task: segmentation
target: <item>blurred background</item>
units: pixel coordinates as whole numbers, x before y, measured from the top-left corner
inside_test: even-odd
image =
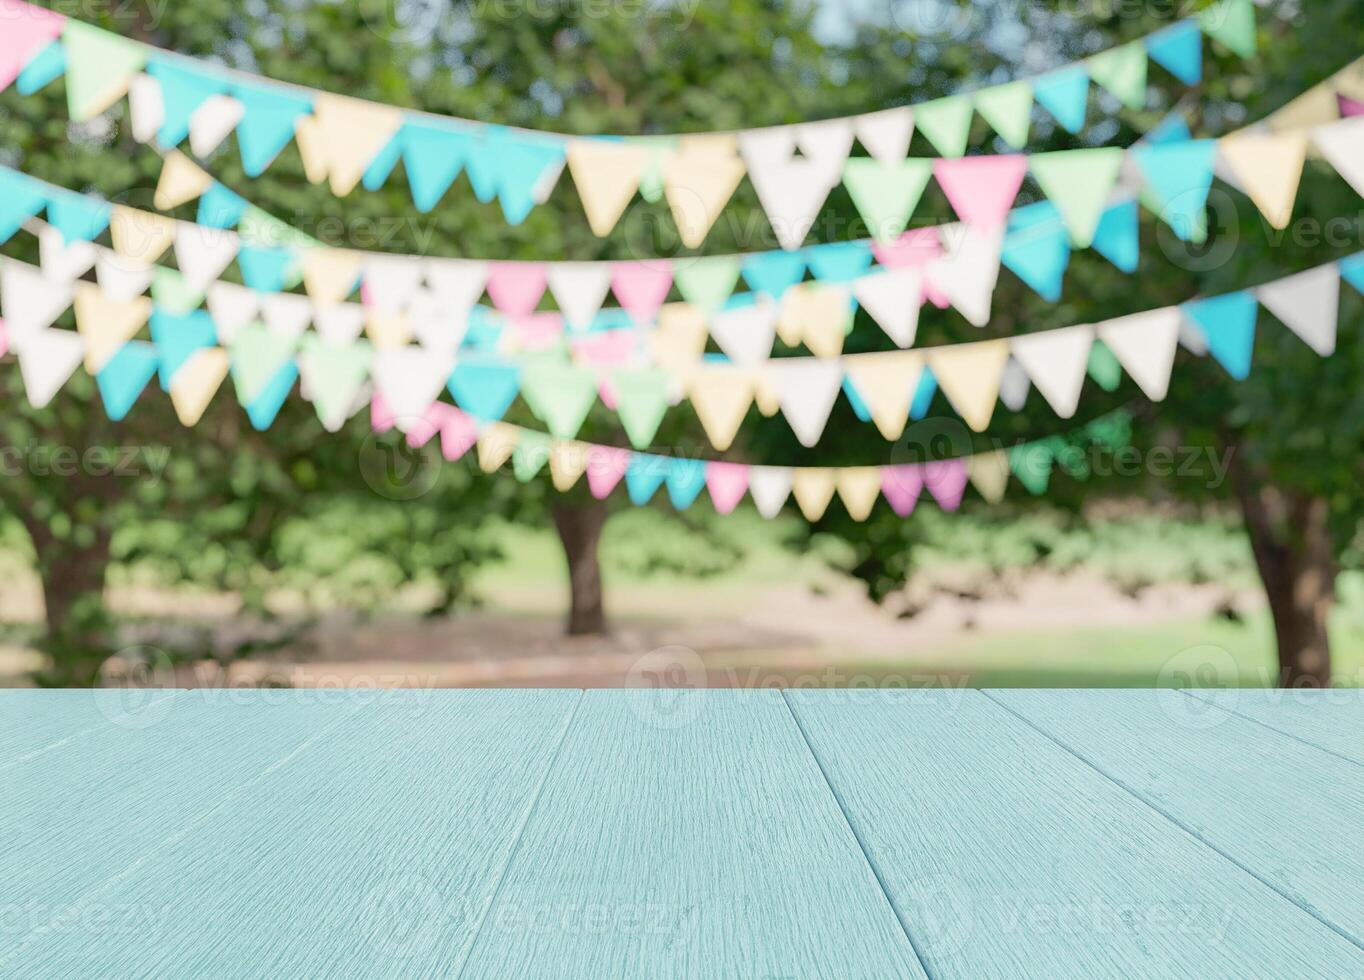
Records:
[[[681,514],[661,494],[646,508],[495,474],[372,434],[363,413],[339,434],[325,434],[307,402],[291,397],[269,431],[254,432],[230,397],[220,394],[199,426],[185,430],[154,385],[123,423],[108,422],[91,378],[79,371],[47,409],[30,409],[12,355],[2,362],[4,475],[0,477],[0,685],[613,686],[626,684],[1088,686],[1360,683],[1364,678],[1364,301],[1344,289],[1338,353],[1322,360],[1263,313],[1251,379],[1236,383],[1214,362],[1181,351],[1168,400],[1152,405],[1131,382],[1087,384],[1074,423],[1063,423],[1034,395],[1020,412],[998,412],[990,432],[971,437],[940,398],[901,443],[944,441],[965,452],[1057,435],[1120,410],[1118,430],[1103,445],[1078,441],[1040,495],[1013,484],[1000,505],[969,496],[954,515],[925,502],[904,519],[880,502],[868,522],[854,523],[836,503],[813,525],[792,508],[768,522],[748,504],[719,517],[704,497]],[[1158,29],[1211,3],[940,2],[593,0],[269,0],[142,3],[46,5],[139,40],[286,81],[445,114],[576,134],[689,132],[805,121],[911,103],[1044,71]],[[1209,243],[1195,249],[1143,212],[1141,268],[1128,277],[1091,252],[1074,253],[1061,302],[1049,304],[1006,273],[984,333],[951,312],[924,309],[919,346],[1091,322],[1263,282],[1364,250],[1361,200],[1331,169],[1309,163],[1292,226],[1277,233],[1241,193],[1217,184]],[[262,178],[245,178],[231,139],[206,164],[218,179],[263,209],[331,245],[445,256],[587,260],[683,254],[664,204],[637,200],[609,238],[593,237],[568,179],[518,228],[472,196],[464,176],[431,214],[417,213],[400,170],[384,189],[337,198],[308,182],[292,145]],[[1097,91],[1088,129],[1074,137],[1036,114],[1029,152],[1093,145],[1127,146],[1174,115],[1199,136],[1219,136],[1266,115],[1364,54],[1357,0],[1281,1],[1259,8],[1259,55],[1245,61],[1211,45],[1203,83],[1191,88],[1153,70],[1147,109],[1133,112]],[[0,94],[0,161],[53,183],[149,209],[162,160],[128,133],[126,101],[91,123],[69,122],[60,81],[35,95]],[[728,459],[794,465],[877,465],[901,453],[840,401],[818,448],[801,448],[783,422],[751,412]],[[743,183],[700,255],[776,247],[752,187]],[[860,239],[867,231],[840,186],[809,241]],[[711,456],[689,403],[666,419],[657,443]],[[597,406],[581,438],[624,445],[615,415]],[[887,348],[884,334],[860,313],[847,350]],[[936,187],[915,215],[925,226],[952,219]],[[81,461],[96,447],[122,465],[53,467],[60,450]],[[977,119],[973,152],[1005,149]],[[519,401],[509,420],[543,429]],[[33,261],[22,235],[3,254]],[[936,155],[918,135],[910,155]]]

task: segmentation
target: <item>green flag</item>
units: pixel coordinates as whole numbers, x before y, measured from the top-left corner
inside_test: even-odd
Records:
[[[1014,446],[1009,452],[1009,463],[1011,471],[1030,493],[1038,496],[1047,490],[1054,461],[1050,447],[1043,441]]]
[[[988,88],[976,93],[974,99],[976,111],[1013,149],[1021,149],[1026,146],[1029,138],[1033,98],[1031,82],[1021,80]]]
[[[192,289],[178,271],[161,266],[156,266],[150,292],[156,306],[163,311],[178,315],[187,313],[199,307],[205,297],[203,291]]]
[[[1105,88],[1129,108],[1140,109],[1145,107],[1148,59],[1144,42],[1136,41],[1109,50],[1089,59],[1088,63],[1090,78]]]
[[[259,323],[251,323],[238,330],[231,343],[231,370],[239,401],[244,405],[254,400],[294,352],[296,343],[295,337],[274,332]]]
[[[547,464],[551,448],[551,439],[540,432],[522,431],[512,455],[513,471],[515,478],[522,483],[527,482],[536,476]]]
[[[1107,206],[1125,154],[1122,148],[1094,148],[1037,154],[1031,158],[1031,172],[1044,193],[1058,207],[1074,245],[1081,248],[1088,248],[1092,243],[1095,231]]]
[[[1244,58],[1253,57],[1257,50],[1255,12],[1251,0],[1221,0],[1201,12],[1199,16],[1201,28],[1207,35],[1219,41],[1234,53]]]
[[[673,260],[673,273],[675,285],[685,300],[709,313],[719,309],[732,294],[740,272],[740,261],[737,256],[726,255],[702,258],[678,258]]]
[[[610,378],[616,401],[617,413],[633,447],[642,450],[649,446],[669,406],[669,383],[671,376],[668,371],[656,368],[615,371]]]
[[[914,107],[914,119],[916,127],[944,157],[960,157],[965,153],[972,116],[972,99],[968,96],[953,96],[932,101]]]
[[[912,158],[886,165],[870,158],[848,159],[843,172],[844,183],[855,205],[874,238],[883,242],[892,241],[900,236],[906,228],[932,174],[932,160]]]
[[[131,79],[146,63],[148,49],[139,43],[74,20],[67,20],[62,39],[66,64],[66,84],[69,114],[73,121],[86,121],[102,113],[126,93]]]
[[[1091,347],[1086,370],[1089,376],[1104,390],[1110,392],[1116,391],[1121,384],[1123,375],[1120,363],[1110,349],[1100,340],[1096,339]]]
[[[597,380],[595,371],[564,363],[541,361],[526,366],[522,372],[521,389],[522,396],[537,417],[544,421],[554,436],[563,439],[570,439],[576,436],[596,398]]]
[[[346,343],[329,343],[312,333],[306,335],[304,358],[309,369],[306,378],[310,398],[319,417],[327,425],[339,425],[345,421],[354,402],[356,394],[368,375],[373,354],[371,345],[363,340]]]

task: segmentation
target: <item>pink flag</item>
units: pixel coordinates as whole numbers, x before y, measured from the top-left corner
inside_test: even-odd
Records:
[[[31,58],[61,35],[66,18],[59,14],[15,0],[0,0],[0,90],[7,88],[17,77]]]
[[[513,318],[512,323],[518,342],[523,350],[533,352],[546,350],[555,346],[563,332],[563,322],[562,315],[555,311],[541,311]]]
[[[599,381],[598,390],[598,395],[604,406],[611,411],[616,411],[617,403],[614,390],[611,386],[608,379],[604,377]]]
[[[944,511],[955,511],[960,505],[968,479],[968,474],[965,460],[959,458],[926,463],[924,466],[923,483]]]
[[[628,450],[603,446],[592,446],[589,451],[586,469],[586,475],[591,493],[597,499],[605,499],[622,478],[628,466],[631,454]]]
[[[612,264],[611,280],[612,288],[620,304],[637,323],[645,323],[655,318],[667,296],[672,284],[671,264],[645,261],[617,262]]]
[[[913,464],[882,467],[882,494],[898,516],[907,517],[913,512],[923,484],[922,467]]]
[[[638,348],[638,333],[632,329],[606,330],[570,340],[574,356],[584,364],[600,367],[612,367],[627,364]]]
[[[706,484],[716,511],[721,514],[730,514],[742,499],[747,489],[749,468],[743,464],[720,462],[709,462],[706,467]]]
[[[497,308],[514,316],[527,316],[535,310],[547,286],[546,273],[543,264],[528,262],[499,262],[492,265],[487,285],[487,293]]]
[[[887,244],[873,243],[872,247],[874,256],[880,265],[890,268],[897,268],[924,265],[942,255],[937,227],[908,229],[896,241]]]
[[[1028,166],[1027,157],[1022,155],[992,155],[934,160],[934,175],[957,214],[965,223],[993,229],[1003,224],[1016,198]]]
[[[373,395],[371,403],[371,427],[376,432],[385,432],[394,427],[395,417],[380,393],[376,390]]]
[[[446,420],[446,412],[455,411],[454,407],[438,402],[433,402],[426,410],[420,419],[411,425],[407,431],[406,438],[408,445],[413,449],[421,448],[438,432],[442,430]]]
[[[451,406],[447,406],[441,430],[441,443],[442,453],[445,459],[452,462],[460,458],[477,444],[479,433],[477,423],[471,416]]]
[[[1364,103],[1347,97],[1342,95],[1338,95],[1339,107],[1341,115],[1347,118],[1360,116],[1364,116]]]

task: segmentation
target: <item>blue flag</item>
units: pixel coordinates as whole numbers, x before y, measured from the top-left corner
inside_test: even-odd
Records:
[[[157,141],[163,148],[173,148],[188,136],[191,115],[209,97],[227,92],[230,85],[225,78],[206,72],[187,63],[170,63],[155,56],[146,67],[147,73],[159,81],[163,107],[163,119],[157,135]]]
[[[145,341],[133,340],[128,342],[115,353],[97,374],[96,381],[106,413],[111,420],[118,421],[123,419],[147,385],[158,366],[158,355],[155,345]]]
[[[1185,241],[1202,242],[1207,238],[1206,207],[1213,180],[1217,145],[1215,140],[1206,139],[1135,147],[1131,155],[1144,180],[1157,214]]]
[[[296,362],[290,358],[279,370],[249,404],[245,407],[249,420],[254,428],[260,431],[266,430],[273,422],[293,387],[298,375]]]
[[[169,390],[170,380],[196,350],[215,346],[217,342],[215,322],[210,314],[202,310],[195,310],[183,313],[174,313],[158,307],[152,311],[149,324],[151,336],[159,355],[159,379],[162,390]]]
[[[42,185],[23,174],[4,168],[0,168],[0,244],[6,242],[22,227],[23,223],[37,214],[48,201]]]
[[[1061,298],[1063,279],[1071,254],[1069,235],[1059,212],[1051,202],[1044,201],[1017,209],[1012,213],[1001,256],[1002,263],[1048,302],[1057,302]]]
[[[674,507],[679,511],[686,510],[695,500],[705,485],[705,461],[697,459],[672,458],[669,462],[666,480],[669,497]]]
[[[1074,65],[1038,78],[1033,84],[1034,99],[1050,112],[1067,131],[1077,134],[1084,129],[1089,90],[1089,76],[1083,65]]]
[[[1249,290],[1188,303],[1181,308],[1197,325],[1207,340],[1209,351],[1234,379],[1243,380],[1248,377],[1251,367],[1259,306],[1253,293]]]
[[[1182,82],[1189,85],[1199,84],[1203,75],[1203,59],[1202,36],[1196,22],[1185,20],[1152,34],[1146,40],[1146,48],[1149,56]]]
[[[1126,201],[1109,208],[1103,215],[1095,232],[1092,247],[1123,272],[1131,274],[1138,268],[1140,256],[1139,237],[1139,215],[1136,201]]]
[[[502,418],[518,394],[520,385],[519,369],[517,364],[491,359],[458,360],[446,386],[461,409],[474,418],[484,421],[497,421]]]
[[[237,84],[231,93],[243,104],[244,114],[237,127],[237,138],[244,170],[249,176],[256,177],[263,173],[293,137],[298,118],[312,112],[312,102],[309,98],[273,88]]]
[[[625,477],[629,499],[637,506],[642,506],[648,502],[668,475],[670,461],[664,457],[632,453],[627,467]]]

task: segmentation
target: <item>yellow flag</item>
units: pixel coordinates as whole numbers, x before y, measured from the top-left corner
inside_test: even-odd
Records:
[[[600,238],[610,234],[636,192],[641,178],[651,162],[652,151],[648,146],[601,140],[578,139],[570,141],[566,153],[568,166],[593,232]]]
[[[793,346],[803,340],[807,347],[818,357],[835,357],[840,354],[853,313],[849,290],[844,286],[833,286],[816,283],[802,283],[788,291],[782,305],[777,330],[784,343]]]
[[[999,340],[953,345],[927,351],[928,362],[937,381],[953,407],[973,431],[983,431],[988,427],[996,405],[1002,373],[1009,356],[1008,340]]]
[[[148,265],[156,262],[175,241],[177,224],[172,219],[148,212],[136,210],[120,205],[114,205],[110,220],[110,230],[114,251],[125,258]]]
[[[230,366],[230,359],[227,349],[214,347],[195,350],[175,373],[170,382],[169,389],[173,406],[181,423],[186,426],[193,426],[198,422],[216,392],[226,377]]]
[[[665,304],[659,311],[657,326],[648,333],[648,343],[653,361],[660,366],[681,373],[699,360],[704,351],[708,336],[708,326],[704,311],[687,302]]]
[[[971,482],[984,499],[990,503],[998,503],[1004,496],[1010,471],[1008,454],[1002,450],[975,455],[968,459],[968,475]]]
[[[574,441],[557,441],[552,444],[549,459],[549,466],[553,487],[560,492],[566,492],[572,488],[586,469],[590,447],[586,444]]]
[[[824,513],[835,491],[835,470],[827,468],[809,468],[795,468],[792,478],[792,492],[803,515],[809,521],[817,521]]]
[[[372,307],[367,314],[365,331],[376,348],[396,348],[406,346],[411,339],[412,332],[408,315],[405,311],[387,311]]]
[[[1265,118],[1264,122],[1273,133],[1280,133],[1311,128],[1338,120],[1341,116],[1334,85],[1329,81],[1316,86]]]
[[[702,365],[690,373],[688,384],[689,398],[707,436],[716,450],[722,452],[730,447],[753,400],[753,383],[751,375],[747,370],[731,364]]]
[[[762,416],[770,418],[776,416],[780,410],[780,401],[772,384],[766,373],[759,370],[753,378],[753,400]]]
[[[1226,137],[1219,142],[1219,153],[1244,189],[1274,228],[1283,230],[1290,223],[1305,161],[1309,136],[1308,132],[1289,132],[1275,135],[1251,133]]]
[[[837,491],[851,517],[858,522],[865,521],[870,514],[880,492],[881,484],[881,473],[879,467],[853,467],[839,470],[836,479]]]
[[[343,249],[316,247],[302,250],[301,258],[303,282],[308,295],[317,303],[331,305],[344,301],[354,289],[360,270],[361,258],[359,254]]]
[[[916,351],[895,351],[891,352],[851,355],[844,358],[844,365],[848,377],[870,413],[878,429],[885,438],[893,441],[900,437],[907,422],[910,406],[922,375],[923,367],[923,353]]]
[[[198,198],[213,185],[213,179],[179,150],[173,150],[165,155],[154,198],[154,204],[157,209],[166,211]]]
[[[309,180],[320,183],[322,173],[326,175],[334,195],[345,196],[353,190],[376,155],[386,147],[402,126],[403,114],[396,108],[351,98],[322,93],[315,97],[313,117],[298,120],[295,134]]]
[[[738,185],[746,171],[737,151],[737,141],[732,134],[711,134],[683,137],[680,141],[677,150],[663,163],[662,174],[666,197],[683,244],[690,248],[699,247]]]
[[[133,338],[147,321],[152,311],[152,303],[149,297],[138,296],[128,300],[116,300],[109,297],[96,285],[79,281],[75,292],[74,305],[77,328],[84,341],[85,353],[84,366],[89,373],[97,374],[126,343]]]
[[[480,434],[477,445],[479,466],[486,473],[492,473],[501,467],[510,458],[516,447],[520,433],[516,427],[499,422],[489,426]]]

